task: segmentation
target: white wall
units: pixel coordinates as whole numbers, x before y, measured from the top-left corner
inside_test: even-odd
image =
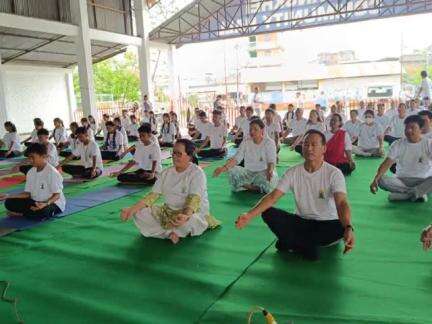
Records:
[[[71,120],[71,111],[75,109],[75,99],[70,97],[73,92],[72,85],[70,81],[72,70],[58,68],[9,65],[2,65],[2,78],[4,86],[7,119],[16,124],[19,133],[29,133],[33,128],[33,118],[38,117],[43,119],[45,123],[45,127],[51,130],[53,127],[53,119],[57,117],[61,118],[67,127]]]

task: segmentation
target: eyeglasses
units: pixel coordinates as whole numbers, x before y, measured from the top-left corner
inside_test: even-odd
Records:
[[[183,155],[183,152],[178,151],[174,150],[173,149],[172,156],[176,156],[179,157]]]

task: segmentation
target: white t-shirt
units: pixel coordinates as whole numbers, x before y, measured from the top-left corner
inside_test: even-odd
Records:
[[[359,120],[356,120],[355,124],[354,122],[353,124],[352,120],[348,120],[343,126],[343,130],[344,128],[350,136],[352,140],[357,137],[359,136],[359,131],[360,125],[363,123]]]
[[[337,211],[334,198],[334,193],[346,193],[346,188],[344,176],[340,170],[326,162],[324,162],[320,169],[312,173],[307,172],[304,167],[304,164],[300,164],[288,169],[277,185],[277,189],[285,193],[292,191],[294,195],[296,206],[296,214],[303,218],[322,221],[338,219]]]
[[[140,127],[139,124],[135,123],[135,124],[132,123],[130,124],[128,129],[129,133],[130,136],[134,136],[139,137],[139,135],[138,128]]]
[[[277,121],[273,121],[269,126],[267,123],[268,122],[264,120],[265,128],[265,132],[270,139],[275,140],[275,136],[281,132],[281,128],[279,123]]]
[[[396,108],[391,108],[385,112],[385,113],[383,114],[389,118],[389,120],[395,116],[399,115],[398,114],[398,112]]]
[[[382,126],[375,122],[373,124],[369,125],[365,123],[360,124],[358,139],[358,146],[363,149],[370,149],[379,148],[379,142],[378,138],[379,136],[383,136],[383,131]]]
[[[57,149],[55,145],[53,143],[49,142],[47,145],[47,149],[48,153],[47,162],[53,166],[53,167],[57,167],[59,164],[59,159]]]
[[[218,126],[216,126],[212,123],[207,127],[208,135],[207,135],[210,139],[210,148],[213,149],[220,149],[224,147],[225,145],[225,140],[227,132],[226,126],[222,124]]]
[[[96,167],[102,170],[103,170],[103,164],[100,150],[98,146],[94,140],[90,140],[90,142],[86,145],[80,142],[79,141],[77,145],[75,151],[73,151],[73,155],[79,157],[80,157],[81,166],[82,165],[86,168],[92,168],[93,166],[93,158],[95,155],[96,159]]]
[[[246,116],[239,116],[237,117],[236,117],[235,121],[235,125],[237,128],[238,129],[239,129],[244,121],[248,119],[247,118]]]
[[[432,84],[431,80],[427,77],[423,79],[422,78],[421,85],[421,89],[420,94],[422,98],[427,97],[429,97],[431,100],[431,90]]]
[[[60,173],[51,165],[48,162],[42,171],[38,172],[36,167],[30,169],[26,176],[26,182],[24,191],[30,193],[31,199],[37,202],[45,202],[55,194],[60,194],[59,199],[55,203],[63,213],[65,209],[66,202],[65,197],[63,193],[63,179]]]
[[[33,143],[37,143],[39,142],[37,134],[38,130],[37,129],[33,129],[33,131],[31,133],[30,138],[31,136],[30,142]]]
[[[399,117],[399,115],[393,116],[390,121],[388,127],[390,127],[390,130],[389,135],[393,137],[400,138],[405,137],[404,133],[405,129],[405,127],[404,122],[406,117],[402,118]]]
[[[147,170],[152,170],[153,161],[156,161],[156,170],[155,168],[156,173],[160,173],[162,171],[161,158],[161,152],[160,147],[157,141],[153,142],[149,145],[145,145],[140,141],[135,145],[136,149],[134,156],[135,161],[138,165],[140,169]]]
[[[423,138],[419,143],[411,143],[405,138],[396,141],[391,145],[387,156],[392,160],[396,161],[396,175],[399,177],[405,177],[426,178],[432,175],[432,142],[428,139]]]
[[[306,124],[305,133],[310,130],[316,130],[321,132],[324,133],[325,129],[324,125],[321,123],[314,124],[310,123],[308,123]]]
[[[305,133],[306,132],[306,128],[307,122],[308,122],[306,118],[302,118],[299,120],[295,118],[291,120],[290,128],[291,130],[291,135],[294,137],[299,136]]]
[[[294,111],[287,111],[283,119],[283,123],[285,124],[287,128],[291,128],[291,122],[295,119],[296,119]]]
[[[73,138],[72,135],[69,135],[67,141],[69,143],[69,147],[72,152],[74,151],[76,147],[79,142],[78,138],[77,137]]]
[[[240,126],[240,129],[243,134],[243,139],[248,139],[250,136],[250,124],[251,120],[247,118],[246,119],[245,118]]]
[[[65,128],[55,128],[53,131],[53,137],[56,144],[64,143],[67,142],[67,133]]]
[[[201,135],[200,139],[204,140],[209,134],[208,135],[209,131],[210,122],[203,123],[201,120],[197,120],[196,124],[196,128],[197,128]]]
[[[124,142],[123,138],[123,134],[119,131],[116,131],[115,134],[109,133],[107,135],[104,140],[104,144],[106,147],[105,149],[108,151],[117,152],[119,151]],[[123,148],[121,151],[123,152]]]
[[[367,108],[359,108],[358,111],[358,118],[362,119],[363,121],[364,113],[366,112]]]
[[[126,130],[126,128],[122,126],[123,127],[120,127],[118,131],[120,131],[122,135],[123,145],[125,149],[129,146],[128,137]]]
[[[352,145],[351,138],[346,130],[345,132],[344,147],[345,151],[351,151],[352,149]],[[335,134],[330,131],[325,131],[324,133],[326,140],[327,143],[334,135]]]
[[[274,141],[267,137],[265,137],[260,144],[255,144],[252,139],[243,140],[234,158],[236,159],[237,163],[240,163],[244,159],[244,165],[246,169],[254,172],[258,172],[265,171],[269,163],[276,164],[276,146]]]
[[[409,116],[413,115],[417,115],[420,111],[419,109],[407,109],[406,111],[406,115]]]
[[[131,123],[131,121],[129,117],[127,116],[125,117],[121,117],[120,119],[122,127],[126,128],[124,129],[129,129],[129,127]]]
[[[171,123],[167,124],[163,124],[161,128],[161,136],[162,142],[167,143],[173,143],[176,133],[176,129],[174,123]]]
[[[383,131],[387,128],[390,120],[389,116],[385,115],[381,115],[383,116],[376,115],[375,118],[374,117],[376,123],[377,123],[382,127]]]
[[[21,142],[19,135],[15,132],[10,132],[12,133],[5,133],[3,137],[3,141],[6,149],[9,150],[10,147],[13,142],[12,148],[12,151],[21,152],[21,146],[20,142]]]

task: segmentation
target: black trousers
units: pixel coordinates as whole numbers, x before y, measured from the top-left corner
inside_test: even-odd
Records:
[[[26,217],[33,218],[38,218],[42,219],[51,217],[61,213],[61,211],[57,205],[52,204],[40,210],[32,211],[30,208],[35,205],[35,200],[28,198],[10,198],[5,200],[5,207],[8,211],[22,214]]]
[[[132,141],[138,141],[138,137],[137,136],[133,136],[129,135],[128,137],[128,141],[134,142]]]
[[[28,171],[34,166],[30,165],[22,165],[19,167],[19,171],[24,174],[27,175]]]
[[[96,171],[96,176],[92,177],[91,172],[92,168],[85,168],[84,166],[78,165],[65,165],[61,167],[63,171],[64,172],[73,176],[74,177],[82,178],[87,179],[93,179],[98,177],[102,174],[102,170],[101,170],[97,168]]]
[[[0,150],[0,158],[13,158],[18,157],[22,155],[22,153],[18,151],[13,151],[8,155],[6,157],[6,153],[9,151],[7,150]]]
[[[160,142],[160,147],[173,147],[174,145],[174,143],[162,142]]]
[[[117,178],[119,182],[124,183],[130,183],[148,185],[152,185],[156,182],[157,178],[150,179],[146,179],[148,178],[144,177],[145,173],[151,173],[151,170],[146,170],[140,169],[136,171],[120,174]]]
[[[401,138],[394,137],[389,135],[385,135],[384,137],[384,141],[385,141],[390,145],[395,141]]]
[[[198,156],[202,158],[208,158],[212,157],[217,158],[223,158],[227,153],[227,149],[225,148],[221,148],[223,149],[209,149],[203,150],[198,153]]]
[[[103,141],[104,140],[104,136],[95,136],[95,140],[99,141]]]
[[[104,150],[102,151],[101,152],[101,156],[103,160],[117,161],[121,159],[120,158],[117,153],[119,152],[115,151],[110,151]]]
[[[308,259],[315,260],[319,258],[318,248],[321,246],[326,246],[343,238],[344,233],[344,229],[339,220],[320,221],[304,219],[297,215],[289,213],[283,210],[275,208],[270,208],[261,215],[264,221],[270,229],[276,236],[278,240],[276,246],[279,251],[288,251],[292,250],[299,253],[304,257]]]
[[[335,165],[337,168],[341,170],[344,175],[350,175],[355,169],[355,163],[352,167],[349,163],[344,163],[336,165]]]

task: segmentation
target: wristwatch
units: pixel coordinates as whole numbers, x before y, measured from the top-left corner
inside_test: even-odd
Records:
[[[354,232],[354,229],[352,225],[350,224],[346,226],[345,225],[345,230],[350,229],[352,229],[350,230]]]

